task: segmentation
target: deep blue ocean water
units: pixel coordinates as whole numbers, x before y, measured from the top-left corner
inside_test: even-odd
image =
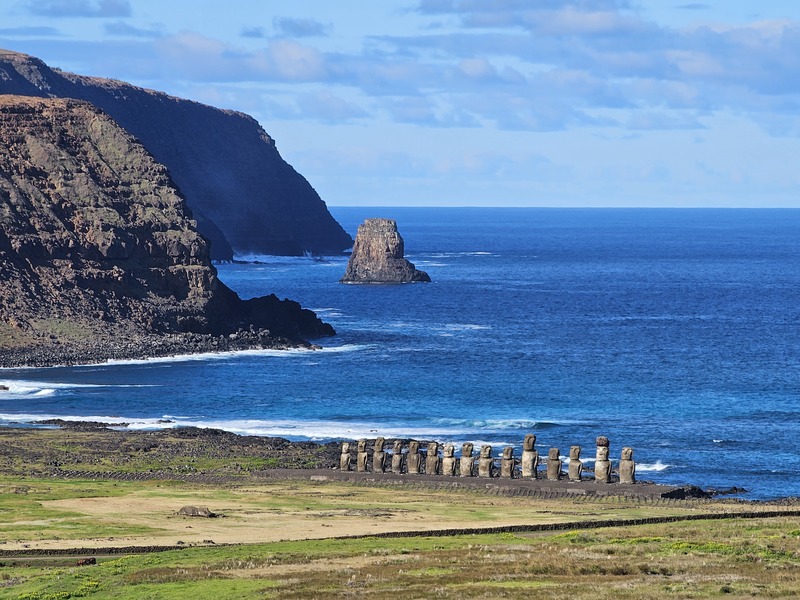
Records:
[[[408,258],[432,277],[434,283],[392,286],[339,285],[347,258],[314,259],[259,257],[260,264],[219,264],[220,278],[245,297],[273,293],[299,301],[336,327],[339,336],[319,341],[324,351],[257,352],[81,367],[0,371],[0,382],[12,388],[0,394],[0,424],[55,416],[128,421],[140,429],[183,424],[225,428],[236,432],[320,440],[399,435],[458,443],[472,441],[520,447],[525,433],[536,433],[539,452],[581,444],[585,462],[591,466],[596,435],[610,437],[612,459],[618,459],[622,446],[634,446],[638,477],[662,483],[747,488],[749,499],[800,495],[800,210],[384,208],[330,208],[351,235],[365,217],[397,218]]]

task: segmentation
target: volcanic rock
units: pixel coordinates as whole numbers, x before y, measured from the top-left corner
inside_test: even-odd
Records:
[[[243,301],[220,281],[209,258],[208,243],[198,232],[185,202],[167,172],[138,141],[95,106],[83,101],[0,95],[0,323],[0,356],[4,365],[8,348],[45,347],[65,352],[70,347],[93,345],[96,359],[114,357],[120,346],[122,355],[140,353],[137,347],[157,348],[166,340],[163,354],[176,349],[191,353],[208,349],[209,336],[224,336],[223,350],[236,342],[246,346],[271,346],[280,337],[299,342],[300,338],[334,334],[333,329],[296,303],[271,296]],[[50,362],[45,357],[35,363]]]
[[[404,258],[404,241],[397,229],[396,221],[382,218],[366,219],[359,227],[353,249],[344,275],[339,282],[346,283],[392,283],[431,282],[430,277],[423,271],[417,270],[413,264]]]
[[[0,49],[0,94],[81,99],[98,106],[138,139],[157,160],[168,168],[171,176],[182,192],[197,221],[197,230],[211,242],[211,259],[231,260],[234,251],[240,254],[269,254],[290,255],[339,253],[352,246],[352,239],[331,216],[325,204],[307,180],[282,159],[273,140],[254,119],[243,113],[219,109],[117,81],[79,75],[52,69],[36,57]]]

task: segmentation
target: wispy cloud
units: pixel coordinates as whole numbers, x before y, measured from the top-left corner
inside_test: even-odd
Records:
[[[304,37],[323,37],[328,35],[332,27],[313,19],[307,18],[273,17],[273,26],[278,35],[297,38]]]
[[[117,22],[106,23],[104,27],[105,31],[110,35],[140,38],[156,38],[164,35],[164,28],[159,26],[154,26],[150,28],[141,28],[133,26],[123,21],[115,21]]]
[[[129,0],[27,0],[25,6],[30,13],[40,16],[55,17],[93,17],[118,18],[131,16],[132,12]]]
[[[28,37],[50,37],[63,35],[62,32],[55,28],[44,26],[31,26],[29,27],[0,28],[0,35]]]

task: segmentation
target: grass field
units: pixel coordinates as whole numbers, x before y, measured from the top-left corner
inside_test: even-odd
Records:
[[[743,505],[701,502],[641,504],[619,498],[546,500],[495,496],[469,491],[446,492],[414,487],[400,491],[342,483],[286,482],[221,488],[166,481],[128,482],[6,478],[0,479],[0,550],[178,544],[182,550],[118,557],[98,556],[98,565],[76,567],[77,557],[0,557],[0,598],[50,599],[73,598],[167,599],[400,597],[405,598],[633,598],[800,598],[800,517],[712,520],[605,528],[581,528],[582,521],[754,510]],[[556,522],[578,523],[571,531],[436,537],[330,539],[355,534]],[[183,504],[207,506],[225,517],[216,519],[185,519],[173,514]]]

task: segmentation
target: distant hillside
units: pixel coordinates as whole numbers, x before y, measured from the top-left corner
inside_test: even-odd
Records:
[[[303,338],[334,334],[332,328],[295,303],[271,297],[243,301],[218,280],[216,270],[210,262],[207,241],[198,234],[184,202],[164,166],[156,162],[146,149],[101,110],[84,101],[13,96],[0,96],[0,330],[0,364],[6,365],[8,356],[19,348],[40,348],[46,352],[33,362],[85,361],[163,353],[200,351],[218,348],[282,345]],[[155,341],[163,345],[166,338],[169,346],[154,350]]]
[[[352,239],[331,216],[325,204],[307,180],[282,159],[273,141],[254,119],[242,113],[220,109],[112,80],[88,77],[51,69],[39,59],[15,52],[0,50],[0,94],[84,99],[101,108],[141,141],[160,163],[166,165],[197,220],[199,231],[211,241],[211,256],[215,259],[231,259],[232,252],[295,255],[308,251],[319,254],[338,253],[352,245]]]

